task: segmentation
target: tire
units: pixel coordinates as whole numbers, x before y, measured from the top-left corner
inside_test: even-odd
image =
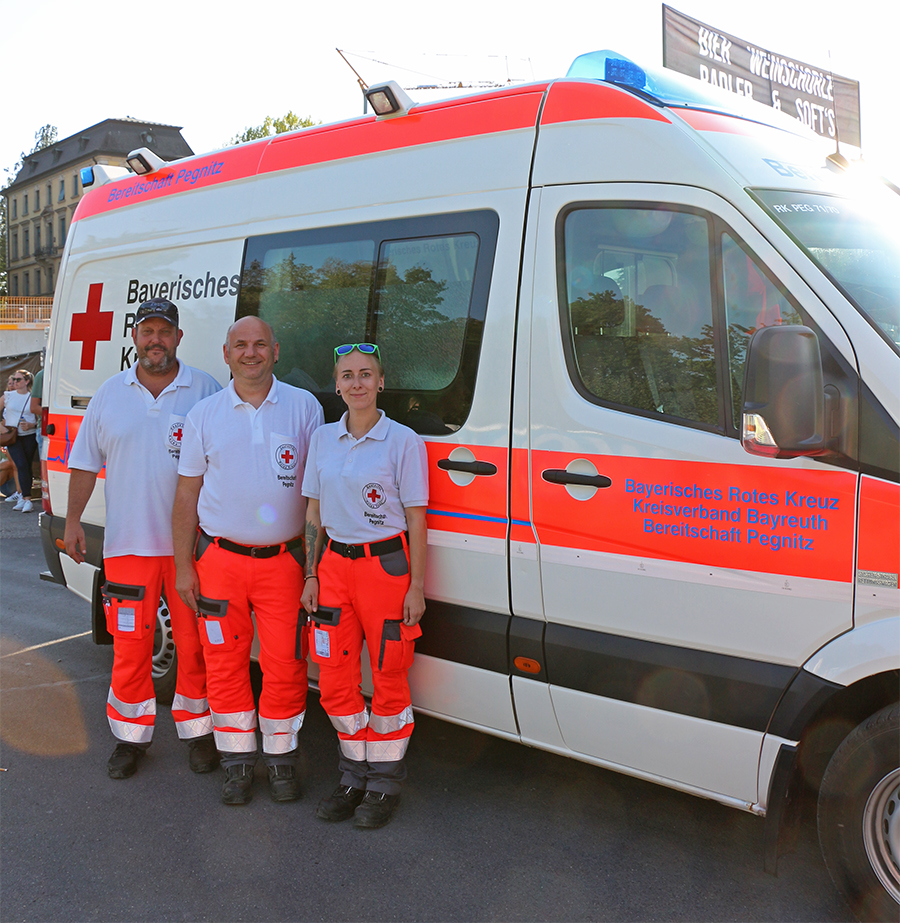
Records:
[[[900,707],[895,704],[881,710],[862,723],[848,735],[830,760],[821,784],[818,801],[818,830],[821,849],[831,877],[860,921],[896,921],[900,916]]]
[[[157,702],[164,705],[171,705],[176,691],[177,667],[177,657],[171,622],[171,617],[165,597],[161,597],[159,602],[152,660],[152,676]]]

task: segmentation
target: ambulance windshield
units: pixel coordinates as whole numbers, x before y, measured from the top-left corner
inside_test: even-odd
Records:
[[[843,291],[867,320],[900,352],[900,197],[886,188],[876,196],[854,199],[822,194],[758,189],[752,192],[766,210],[797,242]]]

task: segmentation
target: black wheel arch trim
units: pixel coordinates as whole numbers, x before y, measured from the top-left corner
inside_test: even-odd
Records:
[[[834,695],[846,687],[823,679],[802,668],[798,670],[779,701],[767,729],[768,733],[789,741],[799,741],[814,717]]]

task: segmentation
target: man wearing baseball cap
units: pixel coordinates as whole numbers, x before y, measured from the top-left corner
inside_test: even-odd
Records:
[[[132,776],[152,738],[157,704],[151,674],[154,637],[161,595],[165,595],[177,650],[177,682],[172,711],[179,737],[190,743],[189,764],[193,772],[211,772],[218,764],[207,697],[205,664],[195,616],[176,593],[171,522],[183,423],[193,405],[222,388],[209,374],[181,363],[175,354],[183,336],[175,303],[161,298],[140,304],[131,333],[137,355],[133,365],[104,382],[90,401],[69,457],[70,479],[65,535],[66,552],[79,564],[85,560],[86,542],[80,519],[94,489],[97,475],[106,465],[104,484],[106,507],[103,598],[108,628],[114,639],[114,659],[106,712],[117,745],[107,765],[108,775],[115,780]]]

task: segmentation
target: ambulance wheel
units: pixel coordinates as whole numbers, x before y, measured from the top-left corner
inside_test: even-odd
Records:
[[[152,675],[157,703],[171,705],[175,694],[177,673],[176,651],[171,622],[171,617],[165,597],[161,597],[159,602],[152,660]]]
[[[855,916],[861,921],[897,920],[900,915],[900,764],[900,708],[896,704],[884,708],[859,725],[843,742],[834,754],[823,777],[818,800],[818,827],[821,849],[831,877],[846,898]]]

